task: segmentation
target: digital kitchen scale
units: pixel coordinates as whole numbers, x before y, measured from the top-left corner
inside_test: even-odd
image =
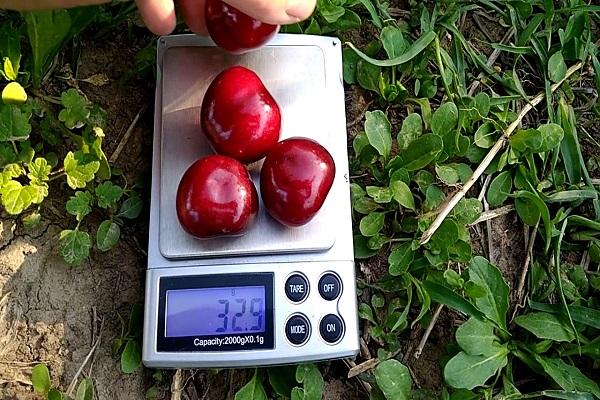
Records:
[[[147,367],[172,368],[238,367],[297,363],[355,356],[359,349],[358,328],[349,185],[341,48],[340,40],[326,37],[279,34],[263,48],[243,55],[230,55],[215,47],[209,39],[194,35],[182,35],[159,38],[157,55],[158,71],[156,95],[150,220],[144,325],[143,362]],[[321,210],[309,224],[299,228],[285,228],[267,215],[262,204],[255,223],[243,237],[200,240],[191,237],[180,227],[176,214],[175,199],[178,183],[185,170],[197,159],[212,152],[200,128],[200,106],[207,87],[218,73],[232,65],[243,65],[257,73],[280,106],[282,113],[282,138],[301,136],[315,139],[330,151],[335,161],[336,175],[332,188]],[[252,165],[250,174],[259,190],[259,165]]]

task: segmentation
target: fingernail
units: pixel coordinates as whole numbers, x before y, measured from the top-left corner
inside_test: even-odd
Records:
[[[287,3],[286,14],[296,22],[307,19],[313,13],[315,6],[315,1],[311,0],[288,0]]]

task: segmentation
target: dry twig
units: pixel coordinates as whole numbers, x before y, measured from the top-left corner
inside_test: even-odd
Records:
[[[0,300],[0,323],[5,322],[5,324],[1,324],[7,328],[0,330],[0,357],[4,357],[4,355],[12,349],[10,345],[15,339],[16,332],[17,328],[17,321],[20,319],[21,315],[19,308],[20,307],[16,307],[17,315],[12,320],[12,322],[8,322],[6,317],[8,313],[8,300],[11,293],[9,290]]]
[[[388,14],[392,17],[406,17],[411,15],[411,11],[407,10],[404,9],[391,7],[387,9]]]
[[[536,225],[532,230],[530,236],[527,241],[527,248],[525,260],[523,265],[517,290],[517,304],[521,304],[523,298],[525,282],[530,262],[532,258],[532,252],[536,237],[539,224],[539,220]]]
[[[468,93],[469,96],[473,96],[475,92],[479,86],[485,74],[481,72],[472,83],[469,88]],[[500,49],[495,49],[490,55],[486,64],[491,68],[501,53]],[[501,44],[505,44],[514,33],[514,29],[512,28],[507,31],[507,32],[501,41]]]
[[[443,304],[439,304],[436,308],[433,315],[431,320],[423,335],[419,344],[414,354],[414,358],[418,359],[422,353],[424,348],[436,322],[444,306]]]
[[[13,379],[9,380],[1,379],[0,377],[0,385],[10,384],[13,383],[18,383],[27,386],[31,386],[34,384],[29,380],[18,378]]]
[[[372,389],[371,385],[368,383],[359,378],[357,378],[359,383],[367,393],[370,393]],[[353,370],[351,369],[357,366],[357,365],[353,360],[349,359],[344,359],[343,361],[350,370]]]
[[[482,202],[485,197],[485,195],[488,187],[491,181],[492,176],[491,175],[487,175],[485,179],[480,192],[478,196],[478,200]]]
[[[99,339],[101,333],[102,321],[98,317],[96,307],[92,307],[93,314],[92,327],[92,345],[96,339]],[[96,351],[89,363],[89,367],[87,376],[91,376],[94,364],[98,353]],[[99,326],[98,321],[101,321]]]
[[[359,341],[360,353],[361,357],[365,359],[370,359],[373,357],[372,356],[365,340],[361,337]]]
[[[0,364],[13,365],[23,367],[33,367],[40,363],[46,363],[49,361],[45,360],[38,360],[29,362],[25,362],[6,360],[0,360]]]
[[[95,352],[99,345],[101,341],[101,335],[104,324],[104,318],[100,318],[100,326],[99,330],[98,335],[95,342],[81,365],[74,376],[67,390],[67,394],[71,397],[75,389],[77,381],[83,370],[85,366]]]
[[[351,121],[346,124],[346,128],[348,129],[359,123],[365,116],[366,110],[367,112],[369,108],[373,102],[371,99],[361,111],[355,119]]]
[[[515,210],[514,205],[508,205],[487,211],[484,211],[477,220],[470,224],[470,226],[474,226],[482,222],[488,221],[510,213]]]
[[[486,231],[488,250],[488,258],[491,263],[495,262],[494,258],[495,258],[493,250],[492,230],[491,219],[487,219],[485,222],[486,226]],[[489,205],[485,197],[484,196],[483,201],[484,212],[489,212],[490,210]]]
[[[360,364],[353,366],[348,373],[348,378],[350,378],[370,370],[375,368],[382,361],[378,358],[372,358]],[[390,359],[394,358],[401,353],[400,348],[389,355],[386,359]]]
[[[491,225],[490,218],[482,220],[486,222],[485,227],[485,237],[487,241],[487,248],[484,246],[485,253],[487,258],[492,262],[492,236],[491,238],[492,229]],[[489,205],[486,200],[486,193],[489,185],[492,179],[492,175],[487,175],[482,186],[478,199],[483,205],[485,214],[490,212]],[[481,217],[477,220],[481,219]]]
[[[347,376],[349,379],[354,377],[360,374],[370,370],[374,368],[379,364],[380,360],[377,358],[372,358],[368,360],[356,365],[351,368],[350,369]]]
[[[495,157],[504,146],[514,131],[526,115],[545,98],[545,92],[541,92],[522,109],[515,121],[508,126],[502,135],[490,150],[484,159],[469,179],[464,185],[449,201],[444,203],[438,215],[427,231],[421,237],[420,243],[424,244],[428,242],[448,215],[481,176]],[[552,94],[574,73],[584,65],[580,62],[569,68],[565,76],[562,80],[551,87]]]
[[[147,106],[143,105],[135,117],[127,130],[121,139],[117,147],[111,156],[110,155],[109,161],[112,165],[118,158],[123,149],[127,143],[132,133],[140,118],[146,110]]]
[[[588,271],[591,260],[589,254],[589,250],[586,250],[583,255],[580,264],[582,267],[584,271]]]
[[[178,368],[173,376],[171,386],[171,400],[181,400],[181,395],[183,391],[182,376],[182,370]]]
[[[486,38],[491,43],[495,42],[495,39],[490,36],[489,29],[486,29],[483,24],[479,18],[477,14],[473,14],[472,17],[473,20],[478,27],[481,32]],[[507,38],[506,34],[504,38]],[[504,44],[504,39],[502,41]],[[468,14],[463,14],[466,15]]]

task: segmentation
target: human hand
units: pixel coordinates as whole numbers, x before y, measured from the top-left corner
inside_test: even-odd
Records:
[[[224,0],[229,4],[252,17],[266,23],[282,25],[296,23],[309,17],[315,8],[316,0]],[[141,15],[148,29],[159,35],[165,35],[171,33],[175,27],[176,21],[174,0],[135,0]],[[110,0],[0,0],[0,9],[27,10],[64,8],[105,3]],[[204,18],[205,0],[175,0],[182,12],[186,23],[193,32],[205,35],[207,34]]]

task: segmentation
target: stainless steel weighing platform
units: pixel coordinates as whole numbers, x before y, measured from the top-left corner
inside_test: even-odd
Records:
[[[156,94],[150,224],[144,324],[143,360],[148,367],[233,367],[284,364],[355,356],[359,348],[350,202],[341,49],[339,40],[327,37],[279,34],[263,48],[243,55],[230,55],[215,47],[209,39],[194,35],[167,36],[159,39],[157,55],[158,71]],[[301,136],[315,139],[329,150],[335,160],[336,174],[333,186],[321,210],[309,224],[299,228],[287,228],[274,221],[261,206],[255,225],[242,237],[198,240],[188,235],[180,226],[176,216],[175,195],[179,181],[185,170],[197,159],[212,152],[200,128],[200,108],[204,93],[215,75],[232,65],[243,65],[258,74],[281,108],[282,114],[282,138]],[[260,163],[249,166],[258,191]]]

